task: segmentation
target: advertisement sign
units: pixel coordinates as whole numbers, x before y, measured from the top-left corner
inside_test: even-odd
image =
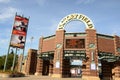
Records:
[[[28,19],[20,16],[15,16],[15,21],[13,27],[11,39],[10,44],[10,46],[20,48],[24,48],[26,35],[27,31],[28,23]]]
[[[56,65],[55,63],[56,68],[60,68],[60,61],[56,61]]]
[[[91,70],[96,70],[96,64],[95,63],[91,63]]]
[[[81,67],[82,63],[82,60],[72,60],[71,63],[71,65],[80,65]]]

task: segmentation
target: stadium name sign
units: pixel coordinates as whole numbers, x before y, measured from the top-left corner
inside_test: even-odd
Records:
[[[68,15],[61,20],[59,24],[57,29],[59,30],[64,29],[64,26],[68,23],[74,20],[82,21],[85,25],[87,29],[94,29],[94,26],[92,20],[89,20],[91,19],[86,16],[82,14],[71,14],[69,15]]]

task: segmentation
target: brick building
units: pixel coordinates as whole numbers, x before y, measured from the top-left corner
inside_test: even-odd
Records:
[[[45,37],[41,37],[39,43],[38,55],[37,62],[36,71],[35,75],[47,75],[53,77],[81,77],[88,80],[94,80],[92,79],[99,80],[100,73],[104,79],[109,80],[113,79],[118,80],[120,79],[120,37],[116,35],[112,36],[111,35],[101,34],[97,33],[91,20],[86,16],[82,14],[70,14],[61,20],[56,31],[55,35],[53,35]],[[65,25],[72,20],[79,20],[85,23],[86,28],[85,32],[77,33],[67,33],[64,29]]]
[[[30,49],[29,48],[27,57],[24,62],[25,66],[24,64],[25,70],[24,69],[25,73],[25,74],[30,75],[35,74],[36,70],[37,60],[37,50],[33,49]]]

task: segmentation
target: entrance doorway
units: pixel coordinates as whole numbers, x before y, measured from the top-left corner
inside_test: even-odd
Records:
[[[47,75],[45,76],[49,75],[49,67],[50,61],[48,60],[43,60],[43,66],[42,75]]]
[[[70,69],[71,77],[82,77],[82,60],[78,59],[75,59],[71,60],[71,66],[70,64],[71,68]]]
[[[99,72],[99,76],[100,80],[113,80],[113,79],[115,75],[114,70],[115,66],[113,65],[116,63],[112,62],[108,62],[103,60],[101,60],[101,66],[100,64],[98,68]]]
[[[103,61],[101,62],[102,64],[101,71],[102,69],[101,73],[102,72],[103,79],[109,80],[113,80],[114,73],[113,75],[112,70],[113,68],[114,70],[114,63],[112,62]]]
[[[72,77],[82,77],[82,71],[81,67],[77,66],[72,66],[70,70],[71,76]]]

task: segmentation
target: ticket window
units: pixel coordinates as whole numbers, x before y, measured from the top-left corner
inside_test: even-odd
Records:
[[[81,68],[72,68],[70,72],[71,72],[71,77],[82,77],[82,72]]]

